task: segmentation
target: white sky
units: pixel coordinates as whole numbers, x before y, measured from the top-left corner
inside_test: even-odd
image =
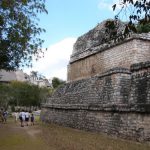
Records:
[[[78,37],[84,34],[94,27],[99,23],[106,19],[115,17],[114,16],[114,12],[112,10],[112,6],[114,3],[118,3],[119,0],[62,0],[64,1],[58,0],[47,0],[45,4],[49,13],[46,15],[42,14],[39,18],[40,18],[39,26],[45,29],[46,29],[46,33],[45,33],[41,35],[41,39],[45,40],[43,47],[48,47],[48,51],[46,52],[45,53],[45,57],[41,59],[37,62],[33,61],[33,65],[32,69],[24,69],[22,70],[30,75],[30,71],[37,71],[41,74],[45,76],[49,79],[55,77],[65,80],[67,79],[67,66],[73,49],[73,45]]]
[[[32,68],[28,68],[24,69],[24,73],[25,71],[28,75],[33,69],[33,71],[37,71],[48,78],[49,79],[53,77],[57,77],[61,79],[66,80],[67,76],[67,66],[69,62],[70,56],[72,52],[73,48],[73,44],[75,43],[76,39],[77,38],[72,38],[68,37],[70,38],[66,38],[59,42],[49,46],[47,51],[45,52],[44,56],[45,57],[40,59],[36,62],[37,61],[33,61],[33,66]]]

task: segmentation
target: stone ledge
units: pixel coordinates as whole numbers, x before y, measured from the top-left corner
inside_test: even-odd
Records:
[[[126,68],[116,67],[114,68],[113,68],[103,73],[95,75],[95,77],[99,77],[100,78],[114,74],[122,73],[125,74],[131,74],[130,70]]]
[[[150,33],[145,33],[141,34],[134,34],[124,40],[117,43],[116,44],[113,40],[110,44],[106,43],[99,45],[98,45],[94,47],[89,48],[71,55],[70,60],[69,64],[70,62],[70,64],[75,62],[81,59],[83,59],[91,55],[93,55],[97,53],[102,52],[118,45],[120,45],[127,42],[132,40],[134,39],[141,40],[150,41]]]
[[[150,104],[135,104],[137,105],[129,104],[122,104],[114,105],[116,104],[111,105],[107,104],[102,105],[96,104],[91,104],[87,105],[83,104],[63,104],[65,105],[61,104],[42,104],[42,107],[45,108],[57,109],[66,110],[82,110],[93,111],[97,111],[114,112],[129,112],[146,113],[150,113]]]
[[[111,75],[120,73],[125,74],[131,74],[130,70],[126,68],[118,67],[114,67],[116,68],[109,69],[108,71],[98,74],[95,75],[91,77],[80,79],[71,81],[67,81],[67,83],[65,84],[72,83],[79,82],[82,81],[80,82],[87,80],[95,78],[102,78],[107,76],[111,76]]]
[[[150,68],[150,61],[145,61],[147,62],[143,62],[131,65],[130,69],[132,72],[142,70],[140,69],[145,69]]]

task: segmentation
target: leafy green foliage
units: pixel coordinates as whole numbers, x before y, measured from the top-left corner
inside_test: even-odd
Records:
[[[113,10],[116,10],[117,6],[117,5],[121,5],[121,8],[118,13],[115,17],[115,20],[109,21],[105,25],[107,29],[106,32],[107,34],[108,32],[111,36],[111,40],[113,38],[119,40],[121,40],[127,37],[128,36],[130,36],[130,33],[145,33],[150,32],[150,1],[148,0],[120,0],[119,4],[115,4],[112,6]],[[118,22],[122,16],[126,16],[127,22],[125,25],[124,30],[119,32],[118,31]],[[116,31],[112,33],[112,31]]]
[[[55,76],[52,80],[52,85],[54,89],[59,87],[61,85],[65,83],[66,82],[56,77]]]
[[[11,70],[12,70],[24,65],[29,66],[31,65],[32,57],[35,56],[37,60],[40,57],[38,53],[43,53],[41,47],[42,49],[42,44],[44,41],[37,37],[39,36],[41,32],[45,32],[46,31],[38,26],[38,21],[37,14],[40,13],[47,13],[47,11],[45,7],[45,0],[1,0],[0,3],[0,69]]]
[[[129,24],[133,24],[138,22],[139,23],[146,24],[150,22],[150,1],[148,0],[139,0],[141,1],[137,0],[120,0],[120,4],[122,7],[121,11],[119,11],[119,12],[116,16],[117,19],[123,10],[124,11],[125,11],[129,13]],[[129,8],[130,6],[130,10]]]
[[[46,77],[37,71],[31,71],[30,73],[31,77],[41,79],[46,79]]]
[[[39,105],[43,102],[46,102],[47,97],[49,97],[53,91],[49,88],[45,87],[39,87],[36,85],[32,85],[25,82],[22,82],[14,81],[9,84],[0,84],[0,106],[8,106],[8,104],[14,106],[41,106]]]
[[[47,102],[47,98],[51,96],[54,91],[54,89],[52,88],[42,87],[41,86],[39,95],[40,99],[41,104],[42,103],[46,103]]]
[[[137,27],[137,32],[140,33],[145,33],[150,32],[150,23],[146,23],[148,24],[138,24]]]
[[[12,98],[11,96],[12,92],[11,87],[7,84],[0,84],[0,106],[6,108],[7,108],[8,105]]]

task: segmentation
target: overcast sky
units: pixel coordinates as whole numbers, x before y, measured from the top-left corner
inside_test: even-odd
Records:
[[[31,70],[36,71],[37,71],[48,78],[57,77],[61,79],[66,80],[67,78],[67,66],[73,49],[73,45],[78,37],[89,31],[90,29],[94,28],[97,24],[106,19],[114,17],[114,13],[111,6],[119,0],[46,0],[46,6],[48,11],[48,15],[40,15],[40,26],[46,29],[46,33],[42,34],[41,38],[45,40],[45,42],[43,46],[43,48],[47,48],[49,49],[45,52],[45,56],[37,62],[35,60],[33,63],[33,67],[31,68],[25,68],[24,71],[25,72],[29,74]]]

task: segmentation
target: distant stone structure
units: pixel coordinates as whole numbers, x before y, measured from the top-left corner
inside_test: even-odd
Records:
[[[103,31],[105,30],[103,24],[105,23],[101,23],[95,28],[90,31],[86,34],[78,38],[77,42],[75,43],[73,53],[72,53],[68,67],[68,80],[66,84],[58,89],[48,101],[49,102],[43,105],[41,119],[46,122],[50,122],[75,128],[105,133],[109,135],[114,135],[122,138],[133,139],[139,141],[150,141],[150,33],[137,35],[133,35],[123,41],[116,43],[112,42],[108,43],[101,43],[101,37],[104,36]]]
[[[27,82],[31,84],[38,85],[40,87],[52,87],[52,85],[49,80],[44,77],[42,77],[42,78],[31,75],[29,75],[25,73],[21,70],[11,71],[7,71],[3,69],[1,70],[0,71],[0,83],[11,83],[9,82],[14,81]]]
[[[11,71],[7,71],[3,69],[1,70],[0,71],[0,83],[3,82],[4,83],[8,83],[12,81],[16,81],[27,82],[29,81],[28,77],[29,76],[22,71],[22,70]]]

